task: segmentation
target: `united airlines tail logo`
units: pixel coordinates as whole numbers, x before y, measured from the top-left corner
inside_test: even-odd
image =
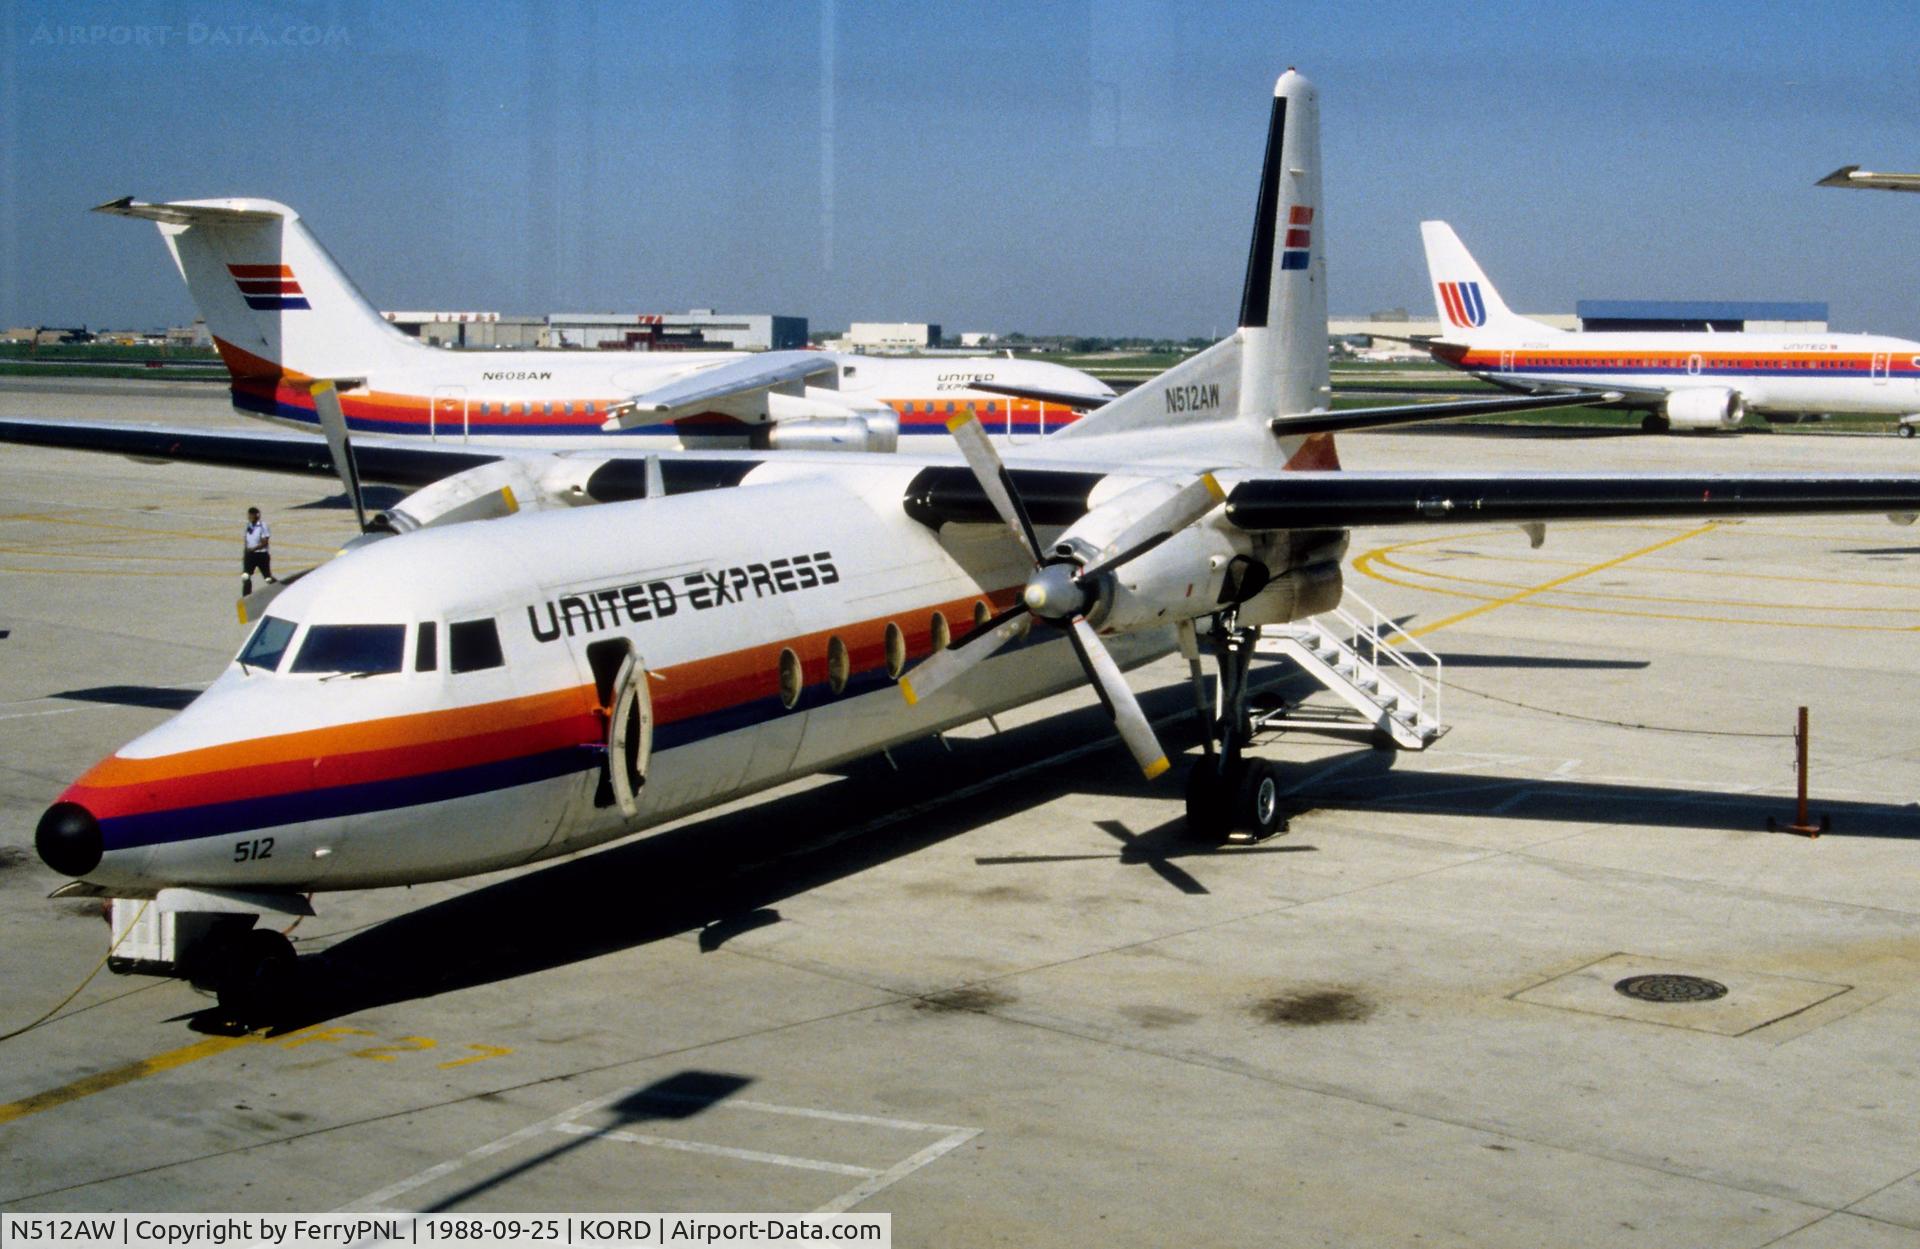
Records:
[[[1315,209],[1305,206],[1294,206],[1289,209],[1288,222],[1284,237],[1280,268],[1284,270],[1305,270],[1309,264],[1311,225]]]
[[[249,308],[266,311],[308,310],[310,306],[290,266],[262,264],[229,264],[227,268]]]
[[[1438,284],[1441,302],[1449,321],[1455,326],[1461,328],[1476,328],[1485,324],[1486,316],[1485,305],[1477,282],[1443,282]]]

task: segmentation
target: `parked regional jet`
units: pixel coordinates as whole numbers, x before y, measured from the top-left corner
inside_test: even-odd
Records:
[[[1886,336],[1823,332],[1583,332],[1562,330],[1512,313],[1448,223],[1430,220],[1420,224],[1443,334],[1426,345],[1435,359],[1507,389],[1550,392],[1572,386],[1621,392],[1621,406],[1649,409],[1647,429],[1732,429],[1750,412],[1782,416],[1841,413],[1903,415],[1920,411],[1920,343]]]
[[[971,400],[996,438],[1009,444],[1043,435],[1114,397],[1111,388],[1080,371],[1048,362],[988,357],[898,358],[807,351],[622,353],[541,351],[453,351],[422,344],[385,321],[290,207],[260,198],[144,203],[128,197],[98,207],[95,211],[155,221],[232,377],[232,401],[238,411],[312,432],[319,426],[310,383],[333,380],[349,431],[478,445],[635,446],[892,451],[901,435],[945,435],[945,419]]]
[[[1148,778],[1170,766],[1120,669],[1181,648],[1198,669],[1197,634],[1209,634],[1220,672],[1220,705],[1201,704],[1212,740],[1187,779],[1188,825],[1197,836],[1275,831],[1280,790],[1273,765],[1245,756],[1247,671],[1262,627],[1312,616],[1339,602],[1348,526],[1430,523],[1525,525],[1570,518],[1920,511],[1920,477],[1341,472],[1332,431],[1457,413],[1583,402],[1592,396],[1487,399],[1434,407],[1329,411],[1324,238],[1316,89],[1291,69],[1276,82],[1238,331],[1229,340],[1035,446],[999,454],[969,411],[949,422],[963,457],[680,452],[507,454],[436,483],[395,510],[405,531],[353,547],[288,589],[246,637],[233,664],[186,710],[107,757],[65,790],[39,821],[35,845],[46,864],[74,879],[59,894],[114,898],[117,926],[139,906],[169,919],[175,968],[201,961],[239,1012],[266,998],[295,961],[289,943],[254,917],[307,911],[306,893],[450,878],[580,851],[803,775],[1091,681]],[[285,441],[258,434],[253,448],[175,443],[171,453],[300,469]],[[511,478],[522,505],[516,514],[472,521],[462,509]],[[92,427],[98,449],[117,450],[104,427]]]

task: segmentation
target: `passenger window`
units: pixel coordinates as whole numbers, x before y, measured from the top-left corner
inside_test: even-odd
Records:
[[[889,622],[886,627],[884,637],[888,677],[897,680],[902,674],[906,665],[906,646],[903,632],[896,623]]]
[[[419,623],[417,636],[414,667],[416,672],[431,672],[437,670],[437,624],[429,621]]]
[[[478,620],[452,623],[449,627],[449,670],[455,674],[504,666],[504,660],[495,622],[490,618]]]
[[[290,670],[297,673],[336,673],[371,675],[401,671],[405,626],[396,624],[347,624],[343,625],[316,625],[309,628]]]
[[[778,665],[780,698],[784,708],[791,709],[796,706],[803,690],[803,672],[799,658],[792,649],[782,648]]]
[[[931,651],[936,652],[946,650],[951,643],[950,627],[943,613],[936,611],[931,616],[930,639]]]
[[[269,615],[263,618],[239,656],[239,662],[244,666],[272,671],[278,668],[296,628],[295,624],[282,618]]]
[[[837,635],[830,638],[828,648],[828,671],[829,687],[832,694],[838,695],[844,692],[850,676],[850,656],[847,646],[841,638]]]

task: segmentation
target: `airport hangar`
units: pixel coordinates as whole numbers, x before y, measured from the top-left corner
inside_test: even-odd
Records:
[[[383,318],[406,334],[434,346],[475,349],[542,349],[575,348],[610,350],[728,350],[757,351],[796,349],[808,347],[809,321],[804,317],[757,313],[722,314],[710,309],[696,309],[683,313],[555,313],[544,316],[509,315],[494,311],[383,311]]]

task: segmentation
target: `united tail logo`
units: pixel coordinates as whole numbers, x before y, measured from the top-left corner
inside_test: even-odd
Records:
[[[1448,319],[1455,326],[1461,328],[1478,328],[1486,323],[1486,309],[1477,282],[1443,282],[1437,284],[1442,304]]]
[[[310,306],[290,266],[263,264],[228,264],[228,269],[249,308],[264,311],[308,310]]]

